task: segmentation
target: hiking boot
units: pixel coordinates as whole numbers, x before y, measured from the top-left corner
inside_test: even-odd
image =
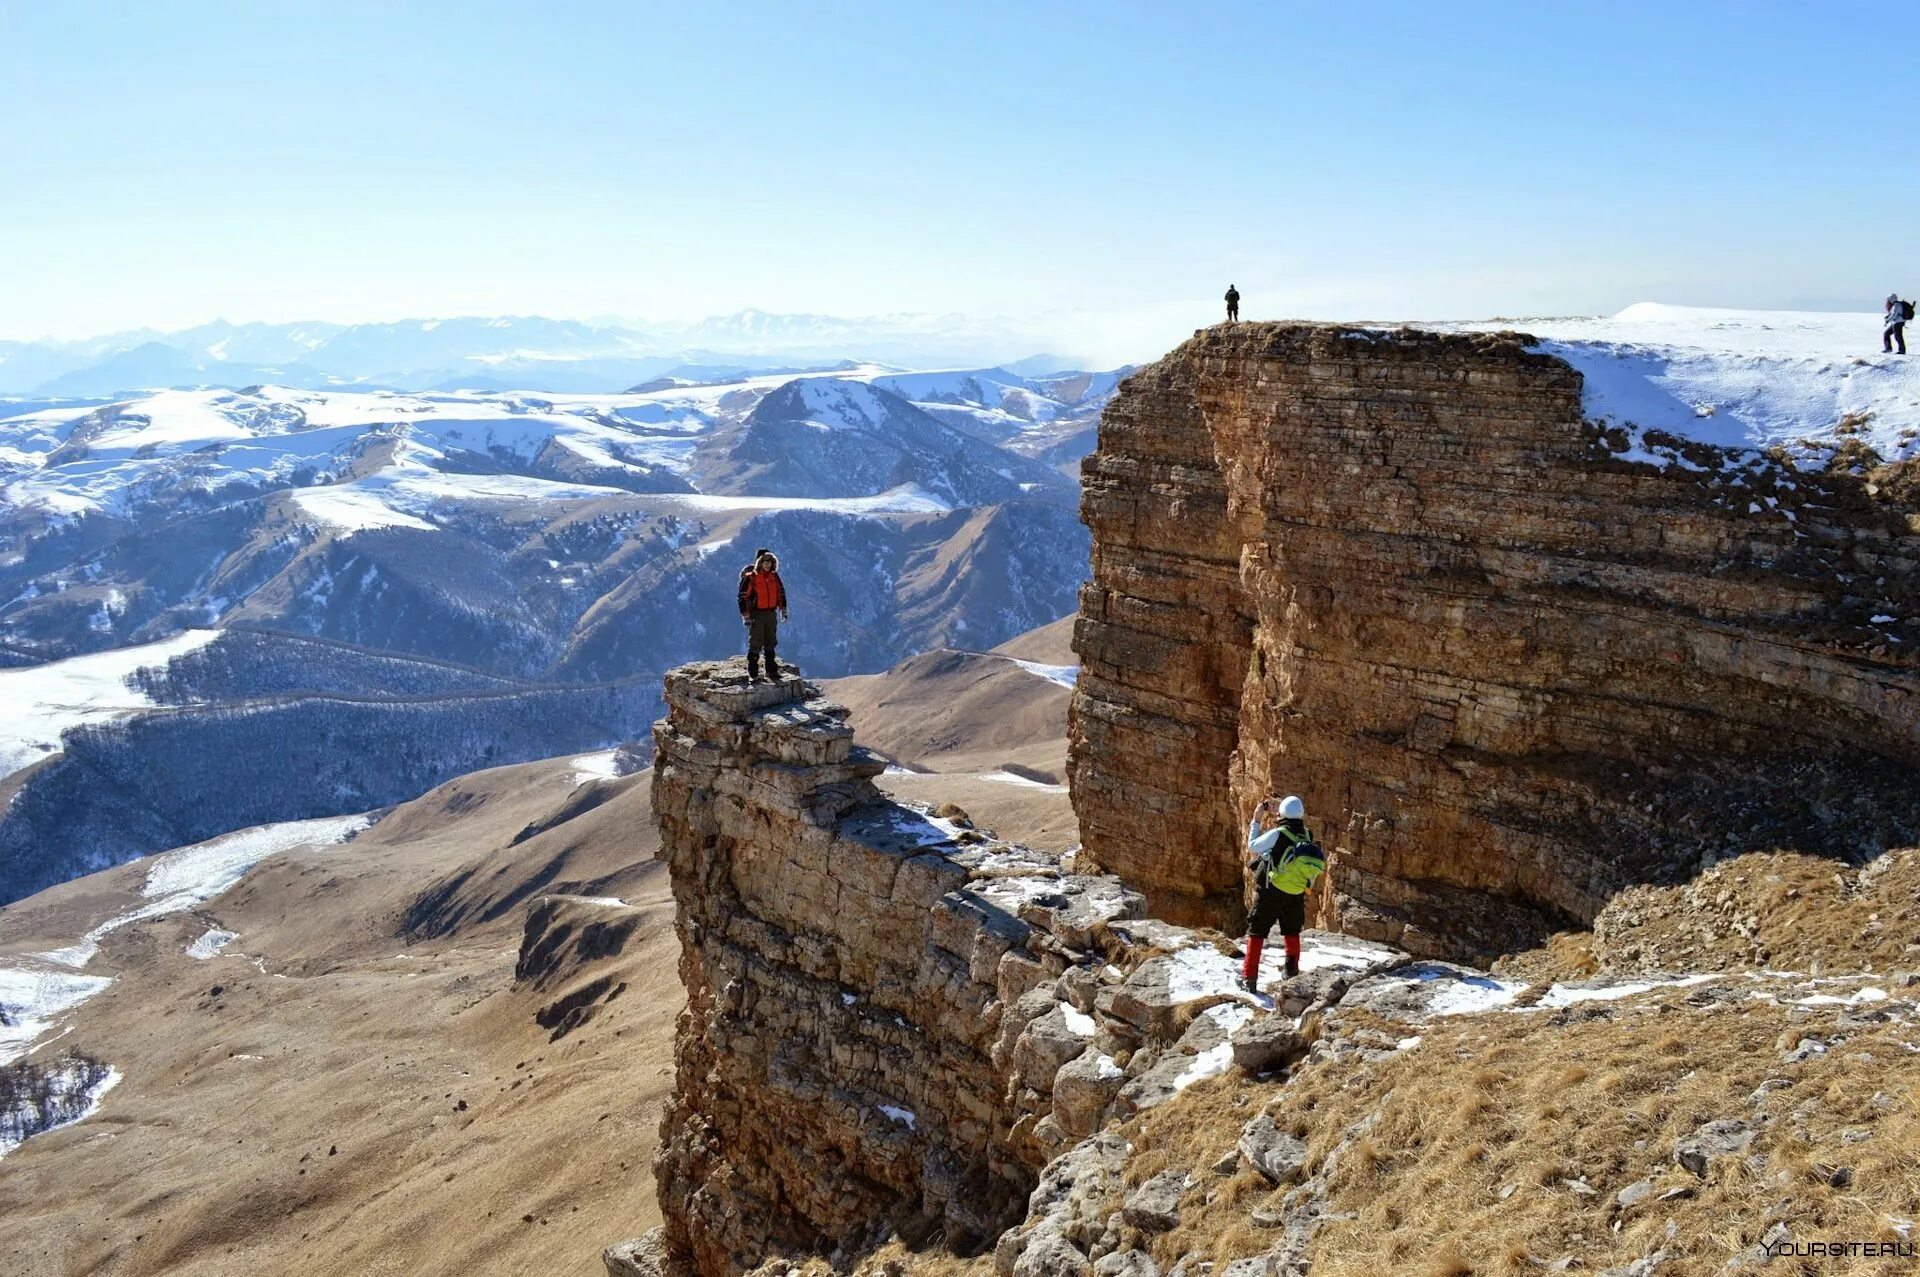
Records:
[[[1296,977],[1300,974],[1300,964],[1297,958],[1287,957],[1284,966],[1284,977],[1290,979]]]
[[[1239,982],[1242,988],[1247,992],[1256,996],[1259,995],[1258,981],[1256,977],[1245,977],[1243,976]]]

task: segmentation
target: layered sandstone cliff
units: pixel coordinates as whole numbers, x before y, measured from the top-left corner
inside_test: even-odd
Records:
[[[843,712],[801,679],[749,687],[738,663],[677,670],[667,678],[668,717],[658,725],[653,800],[676,898],[688,1006],[677,1038],[678,1088],[658,1173],[670,1249],[703,1274],[735,1274],[776,1253],[811,1254],[854,1245],[872,1228],[945,1229],[958,1245],[992,1239],[1015,1214],[1044,1155],[1023,1152],[1011,1133],[1020,1116],[992,1057],[1002,1009],[1050,974],[1017,912],[1051,866],[883,798],[870,782],[885,762],[855,746]],[[1108,882],[1112,913],[1133,903]]]
[[[1913,611],[1916,503],[1845,451],[1820,474],[1676,441],[1635,440],[1584,419],[1581,374],[1519,337],[1249,323],[1207,330],[1129,381],[1102,420],[1099,450],[1085,463],[1083,513],[1095,540],[1075,641],[1084,663],[1073,708],[1071,781],[1088,859],[1144,893],[1156,914],[1234,927],[1240,910],[1239,832],[1258,797],[1276,790],[1302,793],[1336,866],[1318,914],[1327,924],[1429,953],[1493,954],[1595,913],[1620,886],[1686,873],[1720,856],[1775,845],[1851,856],[1910,841],[1920,828],[1920,674],[1884,623]]]
[[[665,1271],[729,1277],[781,1256],[859,1255],[887,1237],[939,1238],[948,1251],[996,1249],[1001,1271],[1031,1277],[1062,1271],[1049,1256],[1067,1243],[1029,1221],[1030,1198],[1046,1166],[1112,1121],[1143,1111],[1229,1066],[1228,1035],[1249,1023],[1258,1002],[1237,990],[1238,962],[1201,936],[1142,916],[1142,898],[1111,877],[1070,874],[1050,858],[888,800],[870,783],[884,763],[854,744],[844,713],[801,679],[750,687],[740,662],[687,666],[667,676],[668,717],[657,725],[653,802],[674,892],[688,1006],[678,1027],[676,1091],[656,1169],[665,1224]],[[1383,949],[1347,946],[1322,955],[1323,979],[1297,992],[1306,999],[1402,957]]]

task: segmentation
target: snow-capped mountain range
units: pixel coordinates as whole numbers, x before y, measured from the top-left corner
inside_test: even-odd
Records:
[[[818,676],[875,671],[931,646],[989,647],[1073,611],[1089,552],[1072,471],[1120,374],[1082,371],[1027,378],[995,367],[916,373],[872,364],[714,380],[669,375],[616,394],[314,389],[276,385],[155,391],[113,401],[34,402],[0,418],[0,667],[0,701],[23,707],[0,752],[0,900],[136,855],[268,820],[313,818],[380,807],[477,767],[639,739],[658,710],[659,673],[688,659],[728,656],[741,646],[734,578],[757,546],[777,549],[794,605],[780,654]]]
[[[272,383],[297,388],[353,387],[410,390],[524,390],[584,393],[615,392],[690,365],[734,365],[736,371],[879,360],[909,368],[1018,361],[1021,372],[1052,372],[1073,362],[1033,356],[1046,342],[1039,333],[1012,323],[949,315],[901,315],[853,318],[746,310],[694,322],[576,321],[523,316],[434,318],[345,325],[319,322],[237,324],[221,321],[172,332],[140,330],[71,341],[0,341],[0,395],[55,397],[116,396],[143,390]]]

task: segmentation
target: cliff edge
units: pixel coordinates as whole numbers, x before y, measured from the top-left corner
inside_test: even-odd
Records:
[[[1632,883],[1674,881],[1745,850],[1787,848],[1861,861],[1920,833],[1920,678],[1902,628],[1914,609],[1917,505],[1910,482],[1844,441],[1819,459],[1719,448],[1588,419],[1581,374],[1522,335],[1367,330],[1307,324],[1242,324],[1208,329],[1127,381],[1101,423],[1099,449],[1084,464],[1083,515],[1095,539],[1075,642],[1083,663],[1072,710],[1070,775],[1087,860],[1144,893],[1154,914],[1233,930],[1240,923],[1240,830],[1258,798],[1276,791],[1302,794],[1334,865],[1319,922],[1426,954],[1487,958],[1592,919],[1615,892]]]
[[[801,678],[750,686],[740,661],[688,665],[666,676],[667,718],[657,724],[652,800],[673,885],[687,1005],[676,1031],[676,1087],[656,1168],[665,1227],[652,1268],[612,1256],[613,1270],[732,1277],[783,1256],[856,1258],[897,1237],[967,1256],[991,1250],[1000,1269],[1026,1277],[1049,1273],[1063,1240],[1037,1228],[1031,1201],[1045,1169],[1112,1122],[1150,1109],[1231,1065],[1230,1036],[1275,1002],[1239,990],[1237,960],[1207,936],[1143,917],[1143,899],[1110,876],[1074,874],[1053,858],[885,797],[871,783],[885,763],[853,743],[845,712]],[[1290,1015],[1406,958],[1404,953],[1315,934],[1309,937],[1310,980],[1290,990]]]

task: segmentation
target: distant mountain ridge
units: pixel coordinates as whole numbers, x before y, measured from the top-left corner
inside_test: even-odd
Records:
[[[1048,343],[1044,335],[1007,322],[954,315],[896,315],[855,318],[810,314],[777,314],[752,309],[691,322],[621,321],[595,323],[530,316],[428,318],[354,324],[303,321],[276,323],[218,321],[172,332],[139,330],[70,341],[0,341],[0,395],[109,396],[156,389],[277,384],[300,388],[540,390],[577,393],[618,391],[690,365],[721,365],[739,374],[878,360],[909,367],[1015,361],[1024,369],[1045,363],[1048,372],[1076,361],[1035,353]]]

